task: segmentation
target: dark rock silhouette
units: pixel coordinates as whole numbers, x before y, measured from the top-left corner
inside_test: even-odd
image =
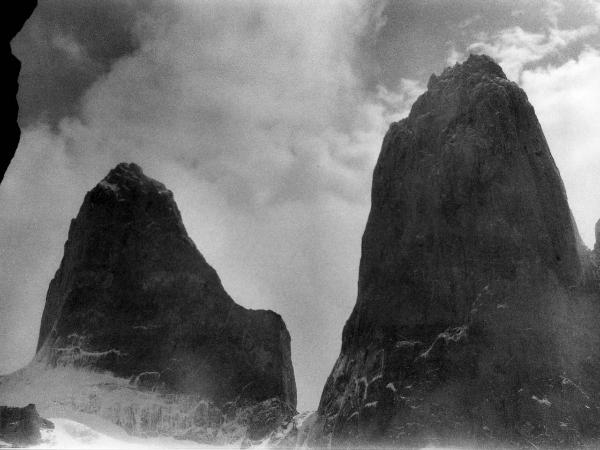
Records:
[[[318,422],[311,437],[312,443],[411,445],[435,444],[536,443],[543,445],[573,445],[600,435],[600,289],[586,285],[583,248],[566,199],[564,187],[533,109],[522,89],[506,78],[501,68],[488,56],[475,56],[429,79],[428,90],[415,103],[408,117],[389,126],[373,176],[371,211],[363,237],[357,303],[344,328],[341,353],[322,393]]]
[[[51,365],[65,365],[110,371],[116,376],[129,378],[140,388],[195,395],[220,407],[228,402],[258,402],[276,397],[295,411],[296,391],[290,352],[290,337],[282,318],[272,311],[246,309],[236,304],[225,291],[215,271],[205,260],[187,234],[171,192],[162,184],[144,175],[136,164],[120,164],[87,194],[77,217],[72,221],[61,265],[50,285],[43,315],[36,359]]]
[[[21,65],[20,61],[13,55],[10,46],[10,42],[22,27],[37,5],[37,0],[23,0],[13,5],[9,10],[4,12],[5,23],[2,28],[3,36],[3,47],[2,54],[5,80],[2,92],[3,98],[2,98],[7,118],[4,131],[5,136],[5,140],[2,152],[0,152],[0,184],[2,181],[5,173],[14,155],[20,139],[20,129],[17,122],[18,110],[18,105],[16,97],[18,89],[18,81]]]
[[[0,406],[0,440],[13,445],[20,446],[25,446],[37,444],[41,438],[40,428],[54,428],[53,423],[46,419],[41,418],[38,413],[34,404],[30,404],[24,407],[18,407]]]

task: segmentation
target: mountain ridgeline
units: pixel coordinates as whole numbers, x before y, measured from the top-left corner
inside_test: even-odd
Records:
[[[356,305],[344,328],[341,353],[324,388],[310,441],[315,445],[486,445],[492,443],[511,445],[572,446],[600,437],[600,331],[599,242],[592,253],[583,246],[567,203],[565,189],[533,109],[524,91],[507,79],[502,70],[490,57],[471,55],[468,60],[429,78],[428,89],[414,104],[408,117],[389,126],[373,176],[371,209],[363,237]]]

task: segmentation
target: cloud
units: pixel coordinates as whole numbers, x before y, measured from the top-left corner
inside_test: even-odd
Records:
[[[28,361],[36,344],[43,303],[50,280],[58,266],[70,219],[75,216],[81,200],[81,194],[87,186],[84,178],[75,176],[62,139],[53,135],[47,127],[40,127],[22,134],[19,148],[3,181],[0,190],[0,205],[5,214],[0,234],[0,352],[2,356],[1,371],[14,370]]]
[[[343,0],[332,2],[185,2],[157,3],[138,17],[134,27],[138,49],[113,61],[110,71],[100,76],[81,97],[78,116],[62,118],[54,133],[46,126],[31,126],[24,130],[23,140],[0,191],[0,205],[10,218],[8,227],[0,230],[0,238],[15,245],[2,262],[5,275],[0,294],[11,313],[0,318],[0,327],[5,335],[11,323],[27,322],[19,359],[10,361],[14,367],[31,356],[48,283],[59,264],[69,220],[75,215],[84,195],[116,162],[134,161],[173,190],[190,235],[210,263],[215,267],[230,295],[245,307],[274,309],[284,317],[292,336],[292,350],[302,408],[315,408],[322,387],[338,353],[343,323],[355,302],[361,236],[369,209],[371,174],[388,123],[406,112],[422,86],[412,80],[403,80],[398,92],[381,89],[375,93],[363,88],[363,81],[356,71],[357,46],[364,33],[382,28],[381,6]],[[46,258],[36,259],[32,256],[43,249]],[[19,242],[25,242],[25,254],[18,253]],[[322,356],[317,364],[313,359],[316,352]],[[26,212],[19,203],[27,201]]]
[[[575,42],[598,33],[598,27],[594,25],[585,25],[575,29],[562,30],[557,28],[550,28],[545,32],[536,33],[527,31],[518,26],[504,29],[490,36],[483,34],[479,42],[475,42],[468,46],[468,51],[475,53],[484,53],[496,59],[501,65],[509,78],[518,81],[523,68],[528,64],[540,61],[546,57],[560,51]]]
[[[153,0],[104,0],[100,1],[58,0],[47,0],[39,3],[30,19],[11,43],[11,49],[22,63],[19,81],[20,88],[18,93],[19,109],[19,122],[22,127],[39,122],[49,123],[54,129],[62,117],[77,115],[80,96],[99,76],[108,72],[112,63],[121,57],[134,51],[138,46],[131,30],[138,14],[151,6]]]
[[[447,65],[450,66],[456,64],[456,63],[465,59],[465,54],[459,51],[458,51],[453,45],[449,51],[446,61]]]
[[[557,28],[558,24],[559,16],[565,12],[565,6],[562,0],[546,0],[546,4],[544,5],[543,12],[549,22],[553,28]]]
[[[86,52],[84,48],[79,44],[73,36],[67,35],[55,35],[52,41],[52,45],[56,48],[63,51],[67,56],[74,60],[78,62],[83,60],[87,58]]]
[[[571,208],[578,223],[580,233],[588,246],[592,247],[595,241],[594,226],[600,215],[600,193],[598,189],[598,181],[600,177],[600,130],[597,125],[600,114],[600,80],[597,75],[600,71],[600,51],[588,47],[578,57],[561,65],[541,67],[523,72],[521,84],[535,108],[549,144],[564,181]]]
[[[482,18],[481,14],[477,14],[475,15],[467,18],[457,24],[457,28],[462,29],[466,28],[470,26],[476,22],[480,21]]]

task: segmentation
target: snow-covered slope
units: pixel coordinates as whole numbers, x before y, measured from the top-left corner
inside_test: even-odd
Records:
[[[121,449],[134,450],[174,448],[183,449],[204,449],[213,448],[215,446],[170,438],[163,437],[149,438],[139,438],[121,434],[107,423],[102,424],[95,420],[95,428],[80,422],[63,418],[50,418],[55,425],[55,430],[42,430],[42,443],[31,448],[40,449]],[[233,446],[229,448],[239,448],[239,446]]]
[[[53,367],[34,361],[28,366],[12,374],[0,378],[0,404],[15,406],[34,403],[40,415],[51,420],[55,425],[55,430],[43,430],[43,442],[35,448],[236,448],[258,447],[263,448],[301,446],[305,439],[307,424],[312,423],[312,413],[302,413],[269,435],[266,439],[253,441],[248,438],[251,420],[262,420],[255,409],[233,408],[233,415],[224,412],[215,406],[192,395],[180,395],[166,394],[141,388],[133,381],[116,377],[107,372],[100,372],[70,365]],[[268,408],[258,411],[263,415]]]

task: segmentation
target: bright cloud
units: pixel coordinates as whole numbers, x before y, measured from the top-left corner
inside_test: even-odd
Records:
[[[546,32],[536,33],[526,31],[518,26],[502,30],[490,36],[483,35],[481,40],[468,46],[468,50],[473,53],[484,53],[496,59],[502,66],[509,79],[518,81],[525,64],[537,62],[552,54],[564,49],[569,45],[584,38],[598,33],[598,27],[594,25],[586,25],[576,29],[566,30],[551,28]]]

